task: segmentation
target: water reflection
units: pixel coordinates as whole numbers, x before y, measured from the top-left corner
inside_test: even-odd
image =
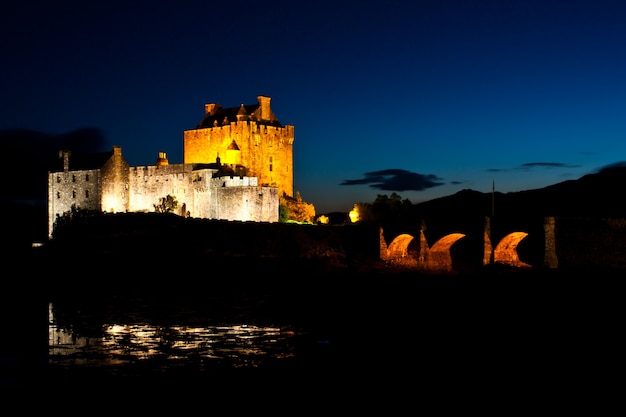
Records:
[[[90,366],[119,368],[128,365],[143,365],[157,367],[161,370],[180,366],[213,367],[260,367],[278,361],[288,361],[297,357],[301,349],[321,344],[302,331],[289,326],[260,326],[246,323],[210,325],[151,324],[128,322],[103,322],[99,319],[86,323],[89,319],[79,313],[69,314],[56,308],[54,304],[49,303],[49,333],[48,348],[50,365],[63,367],[80,366]]]

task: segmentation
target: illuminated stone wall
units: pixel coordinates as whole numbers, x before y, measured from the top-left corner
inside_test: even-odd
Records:
[[[239,220],[266,222],[278,222],[279,205],[278,188],[258,186],[257,178],[251,177],[227,176],[212,178],[210,172],[196,171],[193,190],[194,196],[193,217],[210,219]]]
[[[70,211],[73,205],[89,210],[101,210],[101,170],[79,170],[77,171],[62,171],[48,174],[48,233],[51,234],[56,217]]]
[[[179,204],[176,214],[182,215],[186,215],[186,210],[194,206],[192,187],[193,185],[193,173],[191,165],[177,164],[170,165],[140,166],[129,168],[129,177],[130,202],[128,211],[154,211],[154,205],[159,203],[161,198],[171,195]]]
[[[101,209],[108,212],[123,212],[129,210],[129,203],[130,195],[128,187],[129,168],[128,164],[122,155],[122,149],[118,146],[114,146],[111,158],[107,160],[101,170],[102,185],[101,196]]]
[[[214,209],[206,218],[230,220],[237,220],[246,219],[250,221],[261,222],[274,222],[278,221],[277,215],[279,211],[278,202],[278,189],[269,187],[256,187],[234,186],[236,187],[214,188],[213,191],[212,201],[216,204],[209,206]]]
[[[230,166],[237,172],[237,168],[245,168],[246,176],[258,178],[259,185],[278,187],[280,196],[283,192],[293,198],[293,157],[294,125],[281,126],[271,109],[269,97],[258,96],[259,106],[246,106],[255,109],[251,114],[245,113],[243,104],[236,117],[217,120],[209,127],[204,126],[184,131],[184,164],[201,163],[215,163],[218,158],[223,165]],[[207,117],[219,113],[220,105],[206,104]]]
[[[277,187],[258,186],[258,178],[241,176],[225,176],[213,178],[218,169],[206,168],[196,169],[190,164],[170,164],[162,160],[160,165],[130,167],[122,157],[121,148],[114,147],[111,156],[100,169],[70,171],[69,152],[66,156],[63,171],[48,173],[48,233],[51,238],[55,219],[71,210],[72,204],[81,209],[103,211],[110,213],[137,212],[153,212],[162,199],[169,195],[174,197],[179,204],[174,213],[182,216],[213,219],[263,222],[277,222],[279,214],[279,196]]]
[[[56,217],[71,210],[72,206],[86,210],[91,210],[115,212],[123,212],[128,210],[130,194],[128,188],[129,167],[122,155],[120,147],[114,146],[111,156],[102,167],[93,169],[70,169],[71,151],[62,151],[63,165],[63,171],[50,172],[48,176],[48,231],[51,235]]]

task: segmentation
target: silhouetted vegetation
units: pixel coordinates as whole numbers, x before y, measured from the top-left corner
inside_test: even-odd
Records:
[[[279,205],[279,221],[283,222],[312,223],[314,222],[315,214],[315,208],[313,204],[303,201],[300,192],[296,192],[296,197],[291,197],[284,193],[280,198]]]
[[[175,197],[168,194],[166,197],[161,198],[159,203],[154,205],[155,212],[160,213],[172,213],[178,206],[178,202]]]
[[[386,233],[395,234],[406,233],[404,232],[419,230],[419,219],[415,215],[415,206],[407,199],[402,199],[400,195],[393,193],[389,196],[385,195],[378,195],[375,201],[371,203],[357,203],[356,206],[359,216],[359,221],[365,223],[374,223],[380,225]]]
[[[64,237],[68,232],[68,230],[74,229],[78,229],[83,225],[91,218],[103,215],[101,212],[93,210],[88,210],[80,208],[75,205],[72,205],[70,211],[63,213],[63,215],[59,216],[55,219],[52,235],[53,238],[60,239]]]

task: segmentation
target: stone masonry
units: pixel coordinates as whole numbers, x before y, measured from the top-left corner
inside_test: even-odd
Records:
[[[74,155],[68,150],[59,151],[64,166],[48,173],[48,233],[51,238],[56,218],[76,208],[114,213],[118,212],[147,212],[155,210],[154,206],[170,194],[178,203],[176,214],[186,217],[227,220],[263,222],[278,222],[279,198],[284,194],[293,197],[293,154],[294,126],[282,126],[270,107],[270,97],[258,96],[258,104],[223,109],[219,104],[205,104],[206,114],[196,128],[184,132],[184,160],[182,164],[169,164],[166,153],[161,151],[154,166],[130,166],[122,155],[122,147],[114,146],[112,151],[88,155]]]

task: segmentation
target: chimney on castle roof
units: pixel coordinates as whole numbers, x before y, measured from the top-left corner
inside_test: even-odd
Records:
[[[158,156],[156,163],[157,166],[164,166],[169,164],[166,154],[166,152],[160,152],[159,151]]]
[[[71,151],[67,150],[63,150],[59,151],[59,156],[63,158],[63,170],[64,172],[68,172],[69,170],[69,160],[71,153]]]
[[[205,104],[205,114],[210,115],[214,115],[220,107],[220,105],[213,103],[207,103],[209,104]]]
[[[269,120],[271,119],[271,115],[270,102],[271,98],[266,96],[258,96],[257,98],[261,110],[260,119],[263,120]]]

